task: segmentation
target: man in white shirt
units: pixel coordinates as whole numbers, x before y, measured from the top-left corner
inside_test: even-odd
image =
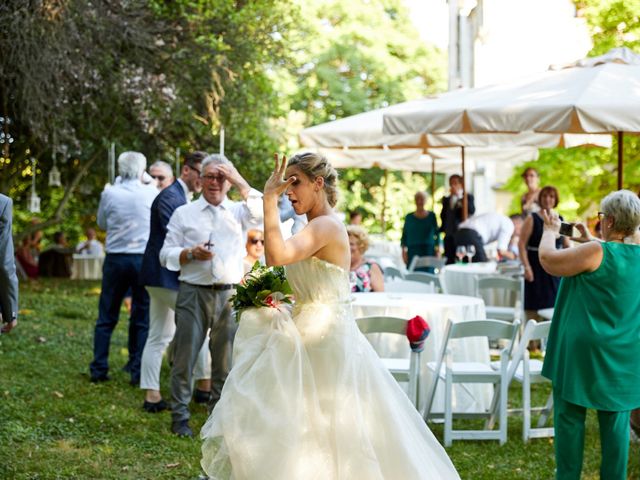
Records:
[[[458,230],[455,234],[455,246],[460,246],[475,245],[476,253],[472,260],[474,262],[487,262],[487,257],[484,248],[485,245],[493,242],[497,242],[497,250],[501,258],[514,259],[516,258],[513,252],[509,251],[509,243],[514,230],[514,223],[509,217],[495,212],[490,212],[472,216],[460,224]]]
[[[174,339],[174,360],[171,373],[172,417],[172,432],[180,436],[194,436],[188,422],[190,415],[188,405],[191,398],[192,372],[200,349],[210,327],[210,340],[209,345],[212,361],[210,411],[216,404],[228,373],[231,342],[236,326],[233,319],[229,299],[234,292],[234,285],[241,281],[243,274],[243,259],[246,254],[243,233],[248,227],[262,221],[262,194],[251,187],[226,157],[219,155],[209,155],[202,163],[203,194],[199,199],[176,209],[167,226],[167,234],[160,255],[161,264],[173,271],[180,270],[178,294],[175,311],[176,329]],[[242,202],[235,202],[228,199],[226,194],[233,185],[237,188],[242,198]]]
[[[100,382],[109,380],[109,370],[108,359],[111,335],[118,322],[122,302],[129,287],[132,292],[132,307],[129,322],[129,360],[124,369],[131,374],[131,385],[138,385],[140,380],[140,365],[142,352],[147,338],[149,321],[149,296],[138,280],[144,251],[149,236],[150,216],[150,207],[158,192],[154,185],[144,185],[141,181],[146,165],[146,159],[143,154],[136,152],[123,152],[118,159],[118,167],[121,181],[106,189],[102,192],[98,210],[97,220],[98,226],[107,231],[106,246],[106,255],[103,267],[102,285],[99,303],[99,313],[94,332],[94,358],[90,365],[91,382]]]
[[[91,228],[87,228],[85,232],[87,240],[79,243],[76,248],[76,253],[95,256],[102,256],[104,253],[104,248],[101,242],[96,239],[96,234],[95,229]]]

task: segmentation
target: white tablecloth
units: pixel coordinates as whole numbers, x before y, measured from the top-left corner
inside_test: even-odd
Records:
[[[96,255],[74,254],[73,257],[72,274],[71,279],[89,279],[93,280],[102,278],[102,269],[105,257],[102,255]]]
[[[417,315],[422,316],[429,324],[431,332],[425,343],[425,348],[422,353],[421,382],[420,387],[421,409],[423,408],[428,390],[433,380],[433,375],[426,366],[427,362],[436,361],[442,344],[446,322],[450,318],[454,321],[462,321],[486,318],[484,303],[481,299],[466,296],[435,294],[390,293],[354,293],[353,311],[356,317],[383,315],[410,319]],[[489,408],[493,391],[492,387],[487,385],[470,384],[465,387],[470,391],[471,395],[459,385],[454,386],[453,400],[455,412],[471,412],[484,411]],[[389,358],[408,358],[410,351],[407,338],[388,334],[371,334],[367,336],[379,356]],[[461,361],[479,361],[489,363],[489,351],[488,342],[479,338],[456,340],[451,344],[454,360]],[[444,387],[440,382],[432,410],[438,412],[442,412],[444,403]]]
[[[451,264],[445,266],[441,275],[441,280],[444,290],[447,294],[475,296],[475,276],[487,276],[497,274],[496,262],[487,262],[485,263],[457,264]]]

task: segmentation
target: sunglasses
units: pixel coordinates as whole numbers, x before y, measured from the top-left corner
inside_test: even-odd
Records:
[[[158,176],[151,175],[152,178],[157,180],[161,182],[163,182],[166,178],[165,176],[161,175],[156,175]]]
[[[251,244],[255,245],[259,243],[264,245],[264,239],[251,238],[249,240]]]
[[[196,172],[200,177],[201,173],[201,170],[188,164],[185,164],[187,167]]]
[[[206,181],[222,183],[226,180],[226,177],[223,176],[205,175],[201,177],[201,178]]]

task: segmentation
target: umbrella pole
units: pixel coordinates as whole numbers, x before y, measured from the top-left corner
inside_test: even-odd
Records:
[[[624,153],[624,132],[620,131],[617,132],[618,162],[618,171],[617,186],[618,190],[623,189],[623,179],[624,171],[623,173]]]
[[[435,194],[436,189],[435,164],[435,159],[432,155],[431,161],[432,165],[431,166],[431,184],[432,206],[432,210],[435,209],[435,202],[436,204],[435,198],[436,192]]]
[[[461,169],[462,175],[463,193],[462,216],[463,221],[468,218],[468,201],[466,184],[465,161],[465,147],[461,145]]]
[[[385,170],[384,175],[383,195],[383,199],[381,213],[381,217],[380,222],[381,220],[382,234],[386,239],[386,224],[385,219],[387,200],[387,194],[388,174],[388,170]]]

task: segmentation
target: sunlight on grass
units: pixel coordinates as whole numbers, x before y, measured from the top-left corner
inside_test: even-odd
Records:
[[[88,365],[92,357],[93,330],[97,313],[98,296],[86,292],[99,292],[98,282],[43,280],[35,284],[23,284],[21,292],[21,321],[12,334],[0,337],[1,366],[0,371],[0,441],[4,455],[0,468],[0,479],[46,479],[51,478],[106,479],[197,479],[200,474],[200,443],[198,439],[181,439],[170,434],[170,413],[147,414],[142,410],[143,394],[140,389],[131,387],[127,373],[121,371],[127,360],[127,315],[123,312],[111,343],[111,381],[103,384],[89,383]],[[509,418],[509,438],[506,445],[500,447],[496,441],[455,441],[447,451],[463,480],[506,479],[511,480],[550,479],[554,476],[553,440],[539,439],[522,443],[522,416],[515,415]],[[598,479],[600,457],[597,418],[589,411],[583,479]],[[206,407],[191,404],[191,425],[196,434],[207,419]],[[640,477],[640,447],[632,443],[630,451],[629,477]],[[532,403],[543,404],[550,390],[549,385],[534,385]],[[521,385],[516,383],[510,388],[509,408],[521,407]],[[169,371],[166,362],[162,369],[161,384],[163,396],[168,399]],[[442,441],[442,425],[431,423],[430,427],[438,439]],[[455,421],[454,426],[468,429],[472,421]]]

